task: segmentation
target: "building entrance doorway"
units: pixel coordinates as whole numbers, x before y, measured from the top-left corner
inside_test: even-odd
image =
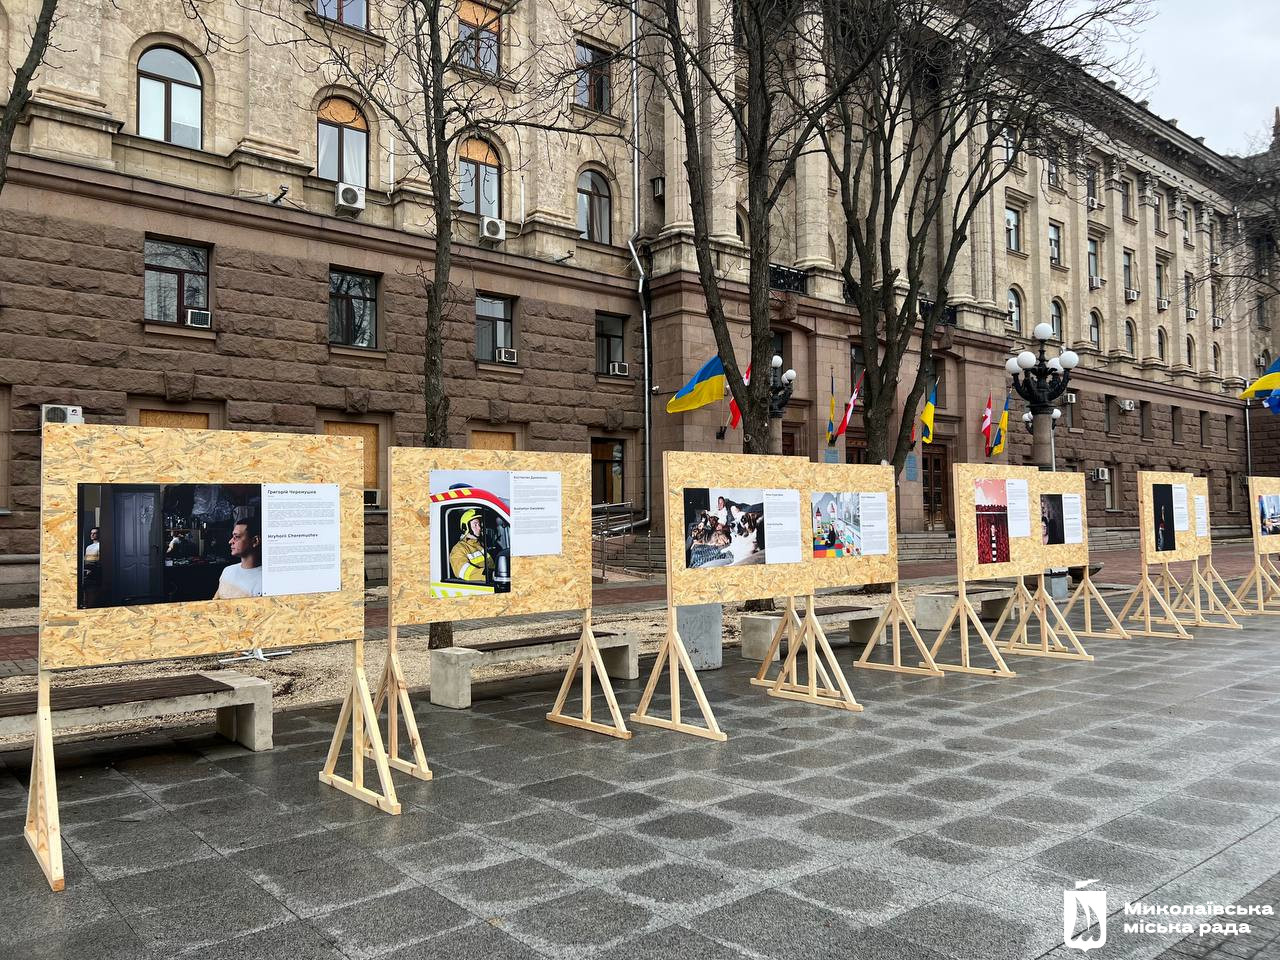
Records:
[[[946,447],[925,450],[921,455],[921,472],[924,524],[926,530],[949,530],[953,528],[953,519],[951,513],[949,459]]]

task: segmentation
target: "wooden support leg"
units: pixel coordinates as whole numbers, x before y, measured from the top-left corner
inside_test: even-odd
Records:
[[[615,695],[590,624],[590,608],[584,614],[582,633],[552,709],[545,717],[550,721],[623,739],[630,739],[633,733],[625,727]],[[612,725],[592,720],[593,674],[597,677],[611,714]],[[582,679],[582,715],[565,714],[564,710],[574,679],[580,669]]]
[[[1033,598],[1033,610],[1039,622],[1040,643],[1034,645],[1026,639],[1025,632],[1021,643],[1011,639],[1003,648],[1003,652],[1057,659],[1091,661],[1095,659],[1087,653],[1064,615],[1047,591],[1045,578],[1042,573],[1038,578],[1037,590]]]
[[[1268,557],[1261,554],[1256,554],[1253,568],[1235,593],[1236,601],[1247,606],[1249,612],[1256,615],[1261,614],[1280,615],[1280,579]]]
[[[927,645],[923,641],[914,623],[908,615],[899,593],[898,583],[892,585],[891,596],[855,667],[920,675],[943,676],[943,671],[938,668]],[[905,666],[902,662],[900,628],[906,627],[921,657],[921,665],[917,667]],[[891,664],[871,662],[870,658],[876,644],[890,625],[892,626],[892,653],[893,659]]]
[[[792,639],[787,658],[768,691],[771,696],[838,708],[858,712],[863,709],[854,698],[827,638],[815,615],[816,599],[811,595],[808,599],[805,619],[801,627],[801,636]],[[794,679],[797,674],[797,659],[802,649],[807,659],[807,683],[801,684]]]
[[[1064,619],[1068,618],[1072,609],[1077,601],[1082,601],[1084,620],[1084,629],[1075,631],[1077,636],[1084,637],[1114,639],[1131,639],[1129,634],[1092,581],[1086,565],[1084,575],[1062,613]],[[1093,606],[1095,602],[1111,625],[1111,630],[1093,630]]]
[[[789,651],[803,641],[803,628],[796,609],[794,597],[788,596],[783,616],[774,632],[769,648],[755,677],[749,681],[754,686],[773,687],[774,680],[769,675],[775,657],[778,653],[783,639],[786,637]],[[786,658],[786,662],[780,668],[781,673],[787,675],[788,683],[797,683],[794,658]]]
[[[37,714],[24,836],[53,891],[64,891],[65,883],[62,856],[50,705],[50,677],[48,671],[40,670],[38,677]]]
[[[387,763],[391,768],[428,782],[434,777],[428,765],[405,678],[398,654],[396,627],[392,625],[389,629],[388,653],[373,706],[374,716],[380,716],[383,705],[387,708],[387,732],[386,739]],[[412,754],[412,759],[400,757],[399,736],[401,717]],[[374,759],[372,743],[366,743],[365,756]]]
[[[1217,596],[1221,596],[1226,607],[1231,613],[1248,615],[1249,611],[1238,599],[1214,566],[1211,555],[1206,558],[1204,574],[1210,590]]]
[[[398,815],[401,811],[390,772],[390,767],[363,667],[363,640],[354,642],[352,680],[342,706],[325,764],[319,775],[320,781],[393,815]],[[348,779],[335,772],[349,725],[352,733],[352,774]],[[373,759],[382,794],[364,786],[364,767],[366,758]]]
[[[1016,675],[1008,667],[984,626],[979,615],[967,597],[963,581],[960,581],[957,601],[937,637],[930,651],[935,663],[941,670],[997,677],[1012,677]],[[976,630],[981,641],[996,664],[996,668],[980,668],[971,666],[968,633],[971,624]],[[959,664],[939,662],[936,655],[946,639],[953,624],[958,624],[960,637],[960,660]]]
[[[668,606],[668,631],[659,649],[658,655],[637,709],[630,717],[632,723],[645,724],[718,741],[725,741],[727,737],[718,726],[676,627],[674,606]],[[690,685],[706,726],[702,727],[687,723],[681,719],[680,704],[681,691],[680,682],[682,672]],[[648,711],[658,682],[664,669],[668,671],[671,702],[671,718],[650,716]]]
[[[1142,628],[1134,627],[1126,628],[1130,634],[1169,639],[1192,639],[1191,635],[1166,600],[1160,589],[1151,579],[1148,568],[1144,567],[1140,581],[1119,615],[1122,622],[1137,621],[1142,624]],[[1156,630],[1154,624],[1167,624],[1173,628],[1173,632]],[[1152,615],[1152,605],[1158,607],[1163,616],[1157,617]],[[1136,610],[1133,615],[1128,614],[1131,609]]]

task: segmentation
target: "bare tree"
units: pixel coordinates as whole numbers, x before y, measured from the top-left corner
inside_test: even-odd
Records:
[[[856,307],[865,362],[863,413],[869,462],[890,462],[901,471],[909,450],[915,415],[932,373],[933,336],[949,307],[949,291],[960,254],[971,239],[975,216],[1007,173],[1028,153],[1051,158],[1060,175],[1077,168],[1082,145],[1094,131],[1107,130],[1118,99],[1109,84],[1132,77],[1132,63],[1119,40],[1145,16],[1145,0],[1025,0],[1017,4],[988,0],[823,0],[830,85],[841,86],[828,122],[819,128],[823,147],[837,175],[844,236],[841,270],[847,300]],[[921,355],[894,432],[892,428],[905,358],[914,347]],[[854,64],[865,66],[852,84],[845,81]]]
[[[8,98],[0,114],[0,192],[7,181],[8,162],[15,130],[31,98],[31,86],[36,73],[44,61],[51,44],[52,35],[58,18],[57,13],[58,0],[43,0],[31,31],[31,39],[25,58],[13,73],[12,85],[9,91]]]

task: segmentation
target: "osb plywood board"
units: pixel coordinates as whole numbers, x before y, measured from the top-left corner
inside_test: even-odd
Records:
[[[1249,477],[1249,508],[1256,551],[1261,554],[1280,553],[1280,533],[1265,535],[1261,532],[1261,515],[1258,499],[1263,496],[1273,496],[1280,497],[1280,478],[1272,477]]]
[[[308,435],[101,425],[48,425],[44,427],[42,452],[40,608],[40,666],[54,669],[214,654],[256,647],[280,647],[363,639],[364,563],[362,448],[360,439]],[[78,550],[78,484],[259,483],[337,484],[340,488],[341,588],[338,592],[77,609]]]
[[[496,450],[416,448],[390,449],[390,614],[395,625],[399,625],[586,609],[591,603],[591,463],[589,455]],[[557,555],[511,556],[510,592],[442,597],[432,597],[430,472],[445,471],[559,472],[561,481],[562,552]]]
[[[1189,533],[1196,541],[1197,557],[1212,556],[1211,522],[1208,477],[1193,476],[1189,485],[1189,511],[1190,529]],[[1196,497],[1203,497],[1206,508],[1206,515],[1204,519],[1206,535],[1202,537],[1197,536],[1198,511],[1196,504]]]
[[[1071,472],[1036,471],[1033,484],[1032,519],[1033,531],[1041,526],[1041,541],[1046,535],[1042,528],[1039,506],[1041,498],[1047,495],[1076,495],[1080,497],[1082,541],[1078,544],[1058,544],[1042,543],[1042,556],[1046,568],[1086,565],[1089,561],[1088,540],[1088,526],[1085,479],[1083,474]]]
[[[890,583],[898,580],[896,506],[896,484],[892,466],[810,463],[808,488],[802,496],[802,508],[808,506],[811,526],[814,522],[813,496],[828,493],[885,493],[887,502],[889,554],[885,555],[854,555],[835,557],[813,557],[812,539],[805,544],[812,567],[812,580],[814,588],[853,586],[871,583]]]
[[[989,464],[955,463],[953,467],[953,490],[956,530],[958,577],[965,581],[985,581],[1039,573],[1046,569],[1036,513],[1035,476],[1039,471],[1032,467]],[[1009,559],[1005,561],[979,563],[979,538],[975,483],[980,480],[1003,480],[1020,479],[1027,481],[1032,535],[1027,537],[1007,537]],[[1007,509],[1003,522],[1007,532]]]
[[[808,553],[812,540],[812,525],[806,503],[811,463],[803,458],[789,457],[699,453],[668,451],[664,455],[668,597],[673,604],[713,603],[788,595],[801,596],[813,592],[812,563]],[[796,490],[799,498],[801,563],[778,563],[749,562],[726,566],[686,567],[685,489],[715,490]]]
[[[1200,545],[1195,533],[1192,481],[1197,478],[1191,473],[1138,471],[1139,512],[1138,517],[1142,560],[1146,565],[1191,560],[1199,556]],[[1173,534],[1174,550],[1156,551],[1156,525],[1154,487],[1162,484],[1181,485],[1187,487],[1188,507],[1188,526],[1186,531],[1173,530],[1172,504],[1162,504],[1162,510],[1169,515],[1163,520]]]

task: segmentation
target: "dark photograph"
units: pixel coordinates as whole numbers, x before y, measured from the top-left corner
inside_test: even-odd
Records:
[[[1173,489],[1171,484],[1153,484],[1152,488],[1154,544],[1157,552],[1172,551],[1176,549],[1173,503]]]
[[[1063,503],[1063,498],[1061,494],[1045,494],[1040,497],[1042,532],[1042,543],[1046,545],[1061,545],[1065,543],[1065,537]]]

